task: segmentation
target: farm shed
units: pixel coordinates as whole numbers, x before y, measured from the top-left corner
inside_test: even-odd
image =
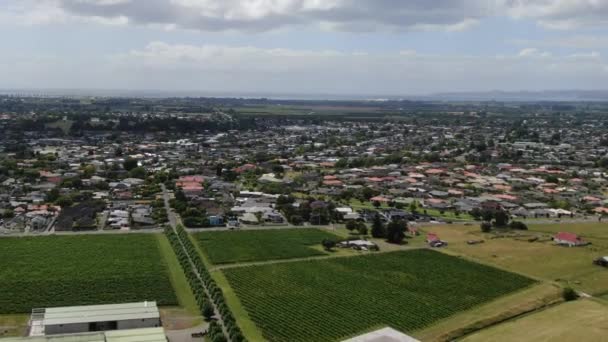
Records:
[[[583,240],[577,235],[572,233],[564,232],[560,232],[554,236],[553,239],[554,240],[556,244],[571,247],[588,245],[590,243]]]
[[[39,336],[100,331],[131,329],[157,327],[161,326],[160,316],[159,311],[155,302],[140,302],[134,303],[98,305],[62,307],[39,309],[33,309],[30,324],[30,336]]]
[[[45,336],[16,337],[12,338],[0,338],[0,342],[85,342],[162,342],[166,342],[167,338],[162,327],[155,328],[150,328],[132,329],[116,331],[96,332],[72,334]]]
[[[381,329],[349,339],[342,341],[343,342],[419,342],[419,340],[398,331],[389,327]]]

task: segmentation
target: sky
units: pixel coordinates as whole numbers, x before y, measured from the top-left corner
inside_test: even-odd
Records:
[[[0,89],[99,89],[185,91],[207,93],[254,93],[408,95],[471,91],[608,90],[608,0],[0,0]]]

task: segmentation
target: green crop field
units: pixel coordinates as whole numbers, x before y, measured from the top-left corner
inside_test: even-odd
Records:
[[[135,235],[119,235],[59,236],[23,238],[0,238],[0,313],[29,313],[33,307],[40,307],[116,303],[135,301],[154,300],[163,305],[178,304],[170,279],[165,260],[159,250],[157,237],[150,234],[139,234]]]
[[[323,251],[310,247],[314,245],[320,245],[322,240],[326,238],[335,240],[339,239],[336,235],[317,229],[295,228],[297,229],[279,229],[236,231],[223,231],[205,232],[193,234],[211,263],[218,264],[286,259],[312,256],[325,255]]]
[[[414,250],[353,257],[323,259],[230,268],[222,271],[247,312],[268,341],[334,341],[386,325],[408,332],[422,328],[438,320],[530,285],[535,281],[522,276],[429,250]]]

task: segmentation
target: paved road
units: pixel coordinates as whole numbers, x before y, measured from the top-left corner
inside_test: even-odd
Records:
[[[176,227],[178,223],[182,223],[180,219],[171,207],[169,203],[170,199],[170,195],[165,185],[161,183],[161,186],[163,198],[165,206],[165,209],[167,213],[169,224],[172,228]]]

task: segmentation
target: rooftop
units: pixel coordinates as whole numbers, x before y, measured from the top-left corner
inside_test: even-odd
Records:
[[[150,302],[143,302],[119,304],[95,305],[48,308],[44,309],[44,317],[43,322],[44,326],[50,325],[82,323],[92,322],[126,320],[135,319],[158,318],[160,317],[156,302],[152,301]]]
[[[344,342],[419,342],[419,341],[392,328],[388,327],[378,330],[365,334],[343,341]]]
[[[0,342],[166,342],[167,340],[162,326],[157,328],[147,328],[98,332],[58,335],[47,336],[27,337],[0,338]]]

